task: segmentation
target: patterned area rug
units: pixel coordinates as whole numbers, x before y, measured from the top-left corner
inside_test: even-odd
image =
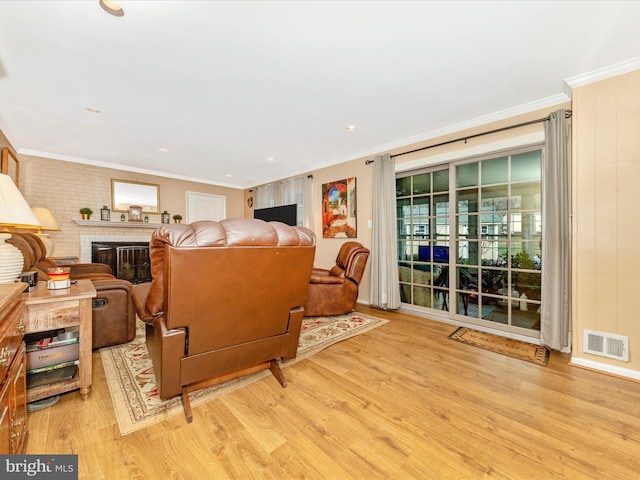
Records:
[[[505,355],[523,360],[543,366],[547,366],[550,352],[546,347],[534,345],[524,342],[470,329],[464,327],[460,327],[449,336],[450,339]]]
[[[146,350],[144,324],[138,320],[136,338],[129,343],[101,349],[100,353],[120,430],[122,436],[162,421],[177,414],[185,415],[180,396],[164,401],[159,399],[151,360]],[[308,317],[303,320],[297,358],[280,365],[286,367],[311,356],[329,346],[346,339],[366,332],[389,321],[355,312],[347,315],[331,317]],[[189,394],[192,407],[196,406],[224,394],[242,387],[271,374],[268,369],[250,375],[196,391]]]

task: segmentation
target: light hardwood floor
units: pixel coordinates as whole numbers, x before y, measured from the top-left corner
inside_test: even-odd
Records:
[[[285,390],[270,376],[194,409],[194,422],[188,425],[182,415],[124,437],[120,436],[98,352],[93,353],[93,392],[87,401],[82,401],[78,392],[66,393],[56,406],[29,415],[29,439],[27,453],[79,454],[79,479],[362,479],[636,479],[640,471],[640,384],[567,365],[568,356],[554,352],[546,368],[448,340],[455,327],[406,314],[382,312],[359,305],[358,310],[391,320],[385,326],[335,345],[306,360],[283,369],[289,384]]]

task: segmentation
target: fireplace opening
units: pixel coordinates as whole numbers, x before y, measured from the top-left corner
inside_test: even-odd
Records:
[[[149,254],[149,244],[144,242],[102,242],[92,242],[91,253],[92,262],[106,264],[110,266],[115,276],[118,278],[127,280],[133,283],[143,283],[151,280],[151,268]]]

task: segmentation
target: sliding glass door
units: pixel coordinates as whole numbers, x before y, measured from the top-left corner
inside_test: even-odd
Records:
[[[465,321],[535,336],[539,334],[542,259],[541,244],[542,221],[541,212],[541,150],[515,152],[497,157],[478,159],[397,175],[397,199],[400,285],[402,302],[421,308],[434,309]]]
[[[449,168],[412,175],[397,179],[397,206],[399,271],[401,295],[402,302],[424,307],[439,308],[447,304],[449,275],[448,263],[449,259],[450,227],[449,194]]]

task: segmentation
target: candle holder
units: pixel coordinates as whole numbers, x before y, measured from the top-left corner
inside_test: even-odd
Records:
[[[103,206],[100,211],[101,213],[101,220],[104,221],[110,221],[110,215],[111,211],[107,206]]]
[[[48,278],[47,285],[49,290],[59,289],[70,288],[70,281],[69,279],[71,267],[51,267],[53,268],[48,268],[47,272]]]

